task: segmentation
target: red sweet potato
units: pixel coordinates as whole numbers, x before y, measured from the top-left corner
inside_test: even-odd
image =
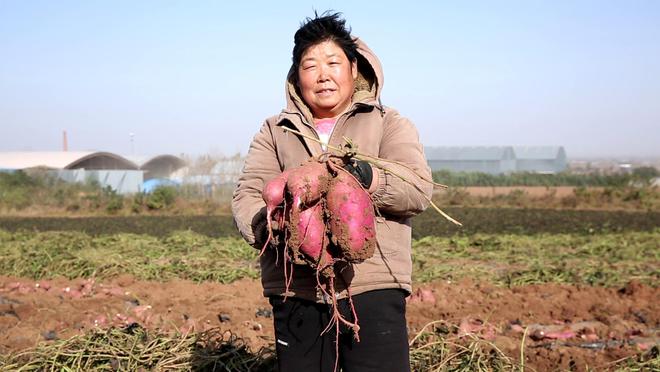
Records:
[[[372,256],[376,246],[375,216],[373,204],[367,191],[363,189],[353,177],[345,171],[338,169],[337,176],[331,179],[326,197],[327,203],[328,227],[332,238],[332,242],[340,248],[343,258],[350,262],[360,262]]]
[[[273,237],[273,225],[277,229],[284,227],[283,233],[288,257],[296,264],[307,264],[317,269],[326,277],[333,277],[332,266],[337,259],[357,264],[372,256],[376,246],[374,208],[368,192],[361,187],[357,180],[341,167],[343,163],[340,159],[327,159],[323,161],[312,160],[296,168],[284,173],[267,184],[263,192],[263,197],[266,202],[269,234],[268,242]]]
[[[289,249],[293,250],[295,257],[299,253],[303,255],[302,261],[310,263],[312,266],[321,270],[333,263],[332,257],[327,249],[329,241],[326,232],[326,226],[323,217],[324,213],[322,203],[317,203],[316,205],[301,211],[293,210],[291,219],[295,224],[289,240]]]
[[[286,185],[286,180],[289,175],[290,171],[284,171],[279,175],[268,182],[261,193],[261,195],[266,203],[266,208],[268,211],[272,211],[284,201],[284,189]]]
[[[293,207],[299,209],[316,204],[320,199],[327,186],[330,177],[326,163],[312,160],[295,169],[291,170],[286,182],[286,188],[292,197]]]
[[[338,311],[335,290],[335,263],[341,261],[352,263],[359,263],[372,256],[376,247],[374,206],[368,193],[349,172],[343,169],[343,159],[326,157],[321,160],[312,160],[289,172],[285,184],[281,181],[264,195],[268,207],[269,231],[272,218],[284,223],[283,235],[285,244],[284,271],[285,290],[288,294],[293,274],[294,264],[306,264],[315,269],[318,288],[334,300],[331,320],[326,331],[334,326],[338,340],[340,323],[350,327],[354,332],[355,339],[359,341],[357,315],[351,297],[350,287],[347,288],[353,321],[348,320]],[[283,203],[283,208],[276,207]]]
[[[264,245],[261,251],[262,253],[269,243],[273,236],[273,220],[276,218],[278,228],[282,221],[276,216],[276,212],[283,203],[285,198],[285,191],[286,181],[290,171],[285,171],[268,182],[265,186],[262,192],[262,197],[266,204],[266,215],[268,232],[268,236]]]
[[[274,210],[283,203],[285,195],[285,188],[288,176],[290,172],[286,171],[276,177],[270,180],[265,186],[262,192],[262,197],[266,204],[267,211],[267,215],[270,219]]]

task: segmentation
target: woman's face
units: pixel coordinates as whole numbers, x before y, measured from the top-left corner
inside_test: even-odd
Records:
[[[349,61],[343,50],[334,41],[326,41],[310,47],[303,53],[298,70],[298,86],[304,101],[311,110],[314,117],[318,119],[323,118],[334,118],[344,112],[350,104],[354,89],[354,82],[357,77],[357,66],[355,62]]]

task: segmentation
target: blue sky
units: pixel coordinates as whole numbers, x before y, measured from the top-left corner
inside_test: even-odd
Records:
[[[565,145],[569,157],[660,156],[660,1],[406,1],[358,2],[354,1],[280,2],[160,1],[42,1],[0,0],[0,151],[33,150],[60,150],[63,129],[68,132],[70,150],[101,150],[131,154],[130,133],[134,133],[134,144],[137,154],[171,153],[232,155],[246,152],[251,139],[266,117],[278,113],[284,105],[284,79],[290,65],[293,34],[303,19],[318,10],[334,9],[343,13],[354,34],[364,39],[382,60],[385,76],[383,102],[415,121],[424,145]]]

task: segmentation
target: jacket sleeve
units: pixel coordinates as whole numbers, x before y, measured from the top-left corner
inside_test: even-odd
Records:
[[[376,206],[381,213],[403,217],[411,217],[424,211],[429,205],[428,199],[432,197],[433,187],[431,183],[421,180],[417,173],[427,179],[431,179],[431,171],[424,154],[423,147],[419,140],[418,132],[411,121],[401,116],[394,110],[388,108],[384,120],[384,130],[379,152],[379,157],[388,160],[379,162],[382,168],[376,167],[378,184],[372,195]]]
[[[281,173],[280,165],[277,159],[271,128],[266,121],[252,141],[236,188],[232,198],[232,212],[236,226],[245,240],[251,245],[260,248],[267,236],[266,217],[266,210],[262,195],[263,187],[268,181]]]

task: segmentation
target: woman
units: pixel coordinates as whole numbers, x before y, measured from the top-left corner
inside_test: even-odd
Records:
[[[297,167],[311,157],[320,155],[326,148],[325,143],[340,148],[349,137],[360,153],[389,160],[383,163],[392,172],[387,172],[359,160],[349,169],[369,192],[379,213],[376,225],[377,248],[374,256],[337,273],[336,288],[338,303],[344,317],[352,318],[346,298],[349,287],[359,322],[359,343],[345,328],[337,341],[333,332],[323,332],[331,317],[330,301],[317,286],[315,270],[305,266],[297,266],[293,273],[293,280],[287,292],[281,259],[276,265],[276,251],[268,248],[260,259],[264,295],[269,297],[273,308],[279,371],[333,371],[335,364],[335,341],[339,343],[339,364],[344,371],[409,371],[409,361],[404,298],[411,293],[411,218],[425,209],[433,187],[420,179],[416,173],[430,180],[431,175],[414,125],[394,110],[379,103],[383,77],[380,62],[361,40],[353,38],[338,14],[324,14],[307,20],[294,35],[293,65],[288,73],[286,87],[287,107],[278,115],[267,119],[252,141],[241,177],[233,197],[232,208],[237,226],[246,240],[257,248],[261,248],[267,238],[265,208],[261,193],[264,185],[285,170]],[[291,128],[312,138],[318,138],[319,142],[285,131],[284,127]]]

